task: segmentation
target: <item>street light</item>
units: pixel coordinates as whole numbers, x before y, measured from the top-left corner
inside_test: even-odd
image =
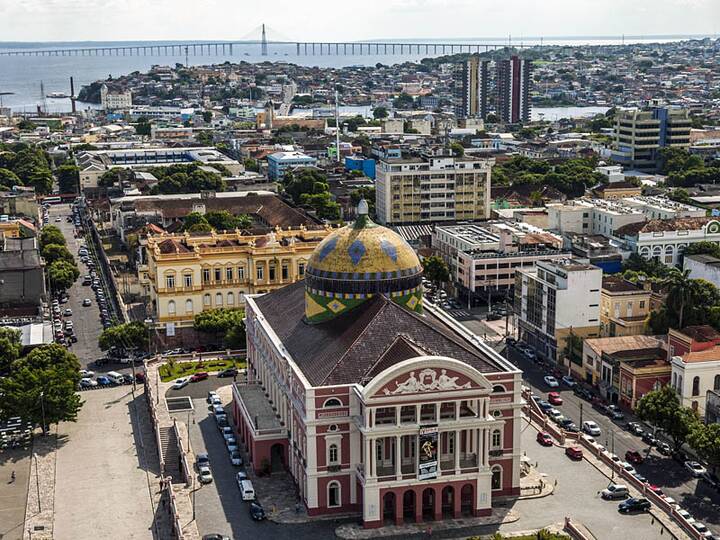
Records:
[[[38,512],[42,512],[41,505],[40,493],[39,484],[39,470],[38,466],[37,453],[33,451],[33,456],[35,463],[36,489],[37,493],[38,507]]]
[[[44,409],[44,391],[41,391],[39,397],[41,406],[42,422],[42,432],[44,436],[46,433],[45,410]]]

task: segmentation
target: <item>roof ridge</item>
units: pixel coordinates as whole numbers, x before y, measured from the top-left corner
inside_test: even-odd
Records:
[[[416,343],[411,337],[404,334],[398,334],[394,340],[386,347],[378,357],[365,371],[361,380],[364,385],[366,381],[367,374],[373,372],[376,366],[381,363],[387,354],[401,341],[405,342],[409,346],[420,353],[425,353],[426,351]]]

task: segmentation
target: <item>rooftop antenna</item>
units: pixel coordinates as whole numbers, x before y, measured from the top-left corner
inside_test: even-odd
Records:
[[[339,163],[340,161],[340,147],[339,145],[340,141],[340,134],[339,111],[339,93],[336,87],[335,94],[335,107],[336,141],[336,158]]]
[[[263,22],[262,27],[261,49],[261,55],[263,56],[267,56],[268,54],[267,40],[266,33],[265,25]]]

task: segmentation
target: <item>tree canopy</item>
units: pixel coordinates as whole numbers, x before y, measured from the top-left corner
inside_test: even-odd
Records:
[[[66,246],[66,240],[63,234],[57,226],[51,225],[46,225],[41,231],[39,239],[39,243],[41,248],[48,244],[52,244]]]
[[[447,283],[450,279],[450,275],[446,262],[439,256],[434,255],[423,259],[423,272],[426,278],[435,283]]]
[[[46,263],[51,264],[57,261],[62,260],[67,261],[74,264],[75,261],[73,256],[69,251],[65,245],[57,244],[45,244],[41,249],[41,256],[45,259]]]
[[[20,330],[7,327],[0,327],[0,374],[6,373],[9,369],[11,364],[19,357],[21,349],[21,342],[20,340],[21,334]]]
[[[0,380],[0,410],[5,417],[16,416],[40,425],[45,433],[50,424],[66,421],[75,421],[82,402],[76,391],[80,377],[79,372],[80,365],[76,356],[60,345],[52,344],[36,348],[25,357],[15,360],[8,376]]]
[[[649,423],[664,432],[672,438],[675,448],[680,448],[686,441],[691,430],[698,419],[696,414],[689,408],[681,407],[677,392],[669,384],[658,389],[648,392],[638,402],[635,412],[640,419]]]
[[[59,186],[59,191],[62,193],[78,193],[79,189],[79,167],[72,164],[63,164],[57,168],[56,173]]]
[[[341,213],[339,204],[332,200],[326,176],[321,172],[315,169],[306,168],[300,170],[295,173],[291,172],[286,172],[283,178],[283,182],[285,191],[293,200],[297,204],[307,206],[313,209],[321,219],[334,220],[339,219]]]
[[[77,267],[72,263],[65,260],[58,260],[49,265],[48,270],[48,279],[53,290],[57,292],[68,290],[77,279],[80,273]]]
[[[112,326],[106,329],[100,334],[98,342],[100,349],[105,351],[114,348],[126,350],[131,349],[146,351],[149,340],[147,326],[142,322],[136,320],[131,322]]]
[[[189,164],[176,164],[165,167],[153,167],[150,171],[159,181],[157,185],[153,187],[153,192],[162,194],[195,193],[202,191],[225,191],[226,185],[219,172],[210,172],[202,169],[195,163]]]
[[[226,347],[235,348],[244,348],[246,343],[245,336],[244,310],[240,308],[216,308],[218,309],[205,310],[195,315],[194,320],[194,327],[197,331],[214,335],[216,339],[222,338],[223,343]]]
[[[10,172],[15,176],[10,175],[6,172],[0,173],[0,184],[8,187],[15,185],[34,187],[37,193],[42,194],[51,193],[53,185],[53,179],[50,167],[50,160],[47,153],[40,147],[22,143],[7,145],[0,143],[0,168]]]

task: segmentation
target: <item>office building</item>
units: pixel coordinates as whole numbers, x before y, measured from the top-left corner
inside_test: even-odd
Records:
[[[599,336],[602,270],[594,266],[567,259],[562,261],[538,262],[533,269],[516,269],[515,300],[515,313],[518,318],[519,336],[522,341],[532,346],[542,358],[565,365],[582,376],[582,358],[574,358],[573,362],[566,361],[565,345],[570,334],[582,338]]]
[[[532,84],[531,74],[532,70],[531,61],[513,55],[510,59],[498,60],[496,68],[497,74],[496,78],[497,96],[497,112],[500,120],[506,123],[513,124],[529,122],[531,118],[530,88]]]
[[[455,77],[455,114],[458,119],[473,118],[480,118],[484,120],[488,112],[488,93],[489,81],[488,71],[489,61],[480,59],[476,56],[472,56],[467,61],[456,68]]]
[[[490,215],[491,168],[495,160],[468,156],[456,157],[445,155],[422,154],[422,155],[381,159],[378,163],[376,179],[376,214],[380,223],[396,225],[415,223],[487,219]]]
[[[528,224],[505,221],[491,221],[482,223],[463,224],[434,227],[432,234],[432,249],[444,259],[450,271],[452,284],[456,287],[458,295],[465,297],[471,301],[478,297],[485,301],[489,296],[505,298],[515,284],[515,269],[532,268],[540,261],[551,261],[567,258],[568,254],[562,250],[563,241],[560,237]]]
[[[653,106],[645,109],[619,110],[616,116],[614,131],[614,146],[611,157],[615,161],[626,167],[646,171],[656,171],[658,168],[661,149],[667,147],[683,148],[688,149],[690,145],[690,132],[692,124],[689,109]]]
[[[270,180],[278,181],[282,179],[286,171],[302,167],[314,167],[317,163],[317,159],[298,151],[291,152],[276,152],[267,156],[268,166],[268,176]]]
[[[361,202],[356,222],[332,233],[317,247],[308,262],[305,281],[246,301],[248,381],[233,385],[233,414],[253,468],[271,471],[288,470],[301,500],[311,516],[358,513],[366,529],[397,524],[490,515],[497,497],[520,494],[521,372],[450,317],[431,309],[422,309],[422,268],[415,252],[398,234],[370,222]]]

